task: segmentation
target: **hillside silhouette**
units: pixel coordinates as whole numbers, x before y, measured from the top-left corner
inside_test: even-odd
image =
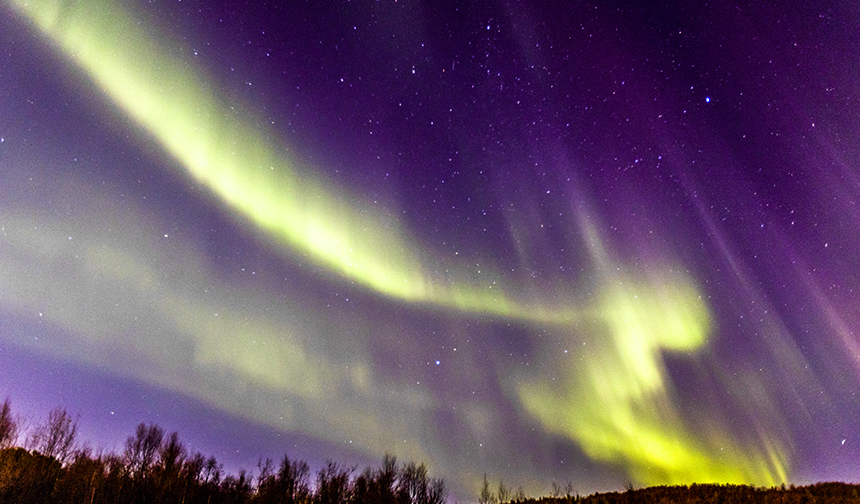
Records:
[[[584,497],[578,495],[559,497],[530,498],[508,501],[525,504],[686,504],[825,504],[860,503],[860,485],[837,482],[815,483],[809,486],[764,488],[745,485],[698,484],[671,486],[657,486],[621,492],[599,493]]]

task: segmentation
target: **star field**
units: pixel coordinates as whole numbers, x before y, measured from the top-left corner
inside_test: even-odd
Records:
[[[252,468],[260,456],[375,463],[387,452],[426,463],[464,500],[474,497],[483,475],[545,494],[553,481],[570,482],[581,493],[640,485],[701,482],[771,484],[857,478],[860,354],[856,250],[860,250],[858,81],[853,62],[860,53],[860,9],[842,1],[807,6],[590,3],[566,7],[493,3],[454,7],[401,1],[253,5],[235,2],[5,1],[0,11],[0,176],[0,393],[36,417],[58,404],[80,412],[82,433],[98,446],[117,446],[139,421],[158,421],[233,467]]]

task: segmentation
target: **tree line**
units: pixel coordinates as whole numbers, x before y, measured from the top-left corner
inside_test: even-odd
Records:
[[[860,504],[860,485],[840,482],[826,482],[803,486],[758,487],[740,484],[701,484],[662,486],[655,486],[638,489],[633,488],[632,484],[628,484],[625,491],[617,492],[597,493],[586,496],[581,496],[572,491],[571,485],[564,487],[554,484],[550,497],[534,498],[514,497],[508,500],[499,499],[499,495],[507,496],[505,488],[501,493],[491,492],[485,483],[479,502],[493,504],[686,504]]]
[[[329,461],[314,474],[306,462],[285,456],[276,464],[272,459],[260,460],[253,475],[244,470],[234,474],[226,473],[215,458],[191,451],[181,442],[177,433],[167,433],[157,424],[139,424],[133,434],[128,437],[121,453],[94,453],[93,449],[77,444],[78,420],[59,407],[51,411],[46,419],[24,436],[21,418],[13,415],[8,398],[0,408],[0,504],[76,503],[105,504],[440,504],[446,503],[447,493],[443,480],[430,477],[425,465],[412,462],[399,465],[394,455],[386,455],[378,468],[367,468],[359,474],[355,468]]]
[[[448,499],[443,480],[429,477],[426,465],[413,463],[399,464],[393,455],[385,455],[379,468],[367,468],[362,471],[330,461],[314,473],[306,462],[285,456],[277,463],[270,459],[260,460],[253,475],[242,469],[236,474],[228,474],[214,457],[191,451],[181,442],[176,432],[167,434],[159,425],[141,423],[127,439],[121,453],[96,453],[77,442],[78,419],[59,408],[52,410],[46,419],[24,435],[20,417],[13,416],[8,398],[0,407],[0,503],[5,504],[323,504],[444,504]],[[485,475],[477,496],[479,504],[636,504],[643,503],[748,504],[812,504],[860,503],[860,485],[836,482],[765,488],[746,485],[700,484],[650,487],[637,490],[629,483],[623,491],[580,496],[569,482],[565,487],[554,483],[549,497],[528,498],[520,487],[514,491],[502,482],[492,488]]]
[[[659,486],[635,489],[630,485],[626,491],[594,494],[586,497],[571,495],[538,499],[526,499],[523,503],[546,504],[711,504],[860,504],[860,485],[838,482],[827,482],[803,486],[756,487],[751,485],[735,484],[702,484]]]

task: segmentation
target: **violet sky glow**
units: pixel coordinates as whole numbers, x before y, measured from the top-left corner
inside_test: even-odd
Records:
[[[840,2],[790,12],[777,7],[589,4],[559,10],[501,3],[453,9],[400,1],[281,7],[189,2],[132,4],[10,0],[4,4],[0,171],[0,388],[17,406],[38,415],[58,403],[80,411],[94,444],[115,445],[140,421],[160,421],[231,465],[252,467],[258,457],[289,453],[315,461],[329,457],[370,464],[387,452],[428,463],[462,497],[473,493],[484,473],[537,494],[553,481],[570,481],[582,492],[620,488],[627,481],[649,484],[719,481],[761,484],[856,478],[859,356],[857,251],[860,247],[857,102],[860,82],[850,61],[860,53],[860,8]],[[182,410],[211,419],[193,423]]]

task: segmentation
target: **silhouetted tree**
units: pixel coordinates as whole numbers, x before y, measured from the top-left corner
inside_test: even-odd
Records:
[[[364,504],[373,502],[371,495],[371,485],[373,478],[373,473],[369,467],[353,480],[352,499],[353,504]]]
[[[209,486],[216,486],[219,484],[221,477],[221,466],[213,456],[210,456],[206,461],[203,468],[203,482]]]
[[[52,497],[56,483],[63,470],[58,460],[35,451],[30,452],[23,448],[17,447],[0,450],[0,501],[4,504],[39,504],[53,502]]]
[[[249,501],[251,496],[251,490],[250,479],[245,470],[240,470],[238,476],[228,475],[224,478],[220,485],[221,494],[226,502],[232,504],[243,504]]]
[[[164,432],[157,424],[146,425],[141,422],[137,427],[135,434],[127,438],[123,455],[126,466],[127,474],[131,477],[132,491],[136,502],[150,502],[153,498],[154,486],[150,483],[152,467],[161,448]]]
[[[495,496],[490,489],[488,479],[485,472],[484,476],[481,489],[479,493],[479,504],[491,504],[495,502]]]
[[[573,499],[576,495],[574,490],[573,483],[569,481],[564,487],[563,487],[553,480],[552,485],[552,490],[550,496],[559,499],[564,498],[568,500]]]
[[[511,501],[518,502],[526,501],[527,499],[525,492],[521,486],[517,488],[517,489],[514,493],[511,499]]]
[[[429,478],[427,469],[424,464],[418,464],[410,462],[401,468],[399,472],[397,487],[397,500],[399,504],[438,504],[444,501],[446,496],[446,492],[443,481],[435,479]]]
[[[563,489],[556,481],[552,481],[552,489],[550,493],[550,497],[557,498],[561,498],[564,494]]]
[[[111,504],[129,501],[120,497],[131,492],[132,490],[130,482],[130,474],[123,457],[114,453],[111,453],[104,457],[104,462],[106,474],[104,486],[106,495],[116,496],[111,502]]]
[[[135,435],[127,438],[125,447],[124,456],[129,471],[131,475],[137,478],[145,479],[153,462],[161,447],[164,432],[157,424],[151,424],[147,427],[144,423],[140,423],[137,427]]]
[[[509,502],[510,498],[510,489],[500,480],[497,494],[497,498],[499,503],[505,503]]]
[[[427,483],[427,472],[426,468],[423,464],[417,465],[413,462],[409,462],[400,469],[397,486],[397,500],[398,504],[416,504],[422,501],[428,490]]]
[[[200,452],[196,452],[191,455],[187,456],[180,472],[182,484],[182,497],[179,503],[192,503],[201,485],[202,474],[206,461],[205,457]]]
[[[291,461],[288,456],[284,455],[277,473],[273,472],[271,459],[267,459],[265,463],[257,464],[261,471],[258,480],[258,502],[262,504],[292,504],[302,502],[308,499],[310,492],[309,480],[310,472],[308,465],[303,461]]]
[[[36,427],[30,439],[29,445],[33,449],[46,456],[55,458],[63,465],[71,461],[75,447],[75,440],[77,433],[77,419],[73,419],[63,408],[55,408],[49,412],[47,420]]]
[[[201,481],[202,474],[205,464],[205,459],[204,455],[196,451],[193,455],[189,456],[184,465],[182,471],[185,478],[199,484]]]
[[[349,502],[351,497],[350,475],[354,469],[350,469],[340,466],[332,461],[328,461],[325,466],[318,472],[315,502],[319,504],[345,504]]]
[[[77,452],[73,460],[64,471],[55,488],[53,503],[89,503],[100,502],[103,498],[106,479],[106,466],[101,457],[92,458],[89,450],[84,449]]]
[[[371,492],[372,502],[377,502],[381,504],[393,504],[395,501],[395,486],[398,473],[396,457],[392,454],[386,453],[383,458],[382,465],[375,475],[371,482]]]
[[[19,423],[12,413],[9,397],[7,397],[1,407],[0,405],[0,449],[6,448],[11,446],[16,442],[18,434]]]
[[[156,489],[155,488],[156,501],[165,502],[169,500],[167,496],[178,494],[180,487],[181,472],[186,451],[185,448],[178,438],[178,433],[172,432],[168,437],[160,446],[158,463],[153,466],[153,478]]]
[[[27,441],[33,451],[21,447],[0,449],[0,504],[335,504],[441,504],[445,502],[446,490],[442,480],[430,478],[425,465],[411,462],[399,468],[394,455],[386,454],[379,469],[368,468],[353,479],[354,469],[329,461],[317,474],[316,485],[311,485],[311,474],[307,463],[284,456],[276,472],[270,459],[258,463],[259,475],[255,482],[243,469],[235,475],[226,473],[214,457],[206,458],[198,452],[189,455],[175,432],[165,437],[163,430],[156,424],[139,424],[133,434],[127,438],[122,454],[111,453],[94,455],[89,448],[74,449],[78,422],[61,409],[55,409]],[[5,418],[12,418],[7,399],[0,413]]]
[[[448,492],[443,479],[439,478],[433,478],[429,487],[428,500],[428,504],[444,504],[447,500]]]
[[[261,456],[258,460],[257,466],[259,473],[257,479],[257,487],[258,489],[264,485],[267,482],[274,477],[274,467],[272,458],[267,458],[264,462]]]

